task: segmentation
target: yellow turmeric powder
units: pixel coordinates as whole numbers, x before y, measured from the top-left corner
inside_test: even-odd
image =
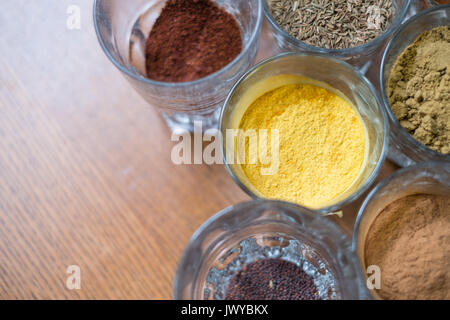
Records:
[[[259,162],[255,164],[243,164],[242,169],[250,184],[265,197],[269,198],[289,201],[313,208],[323,207],[334,201],[354,184],[361,171],[365,155],[365,129],[355,109],[347,102],[336,94],[318,86],[307,84],[288,84],[270,91],[256,99],[244,113],[239,126],[242,130],[269,130],[277,129],[279,133],[279,169],[275,175],[261,175],[261,169],[265,166]]]

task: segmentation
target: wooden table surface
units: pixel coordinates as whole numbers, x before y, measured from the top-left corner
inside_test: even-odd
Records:
[[[168,129],[157,113],[135,92],[105,56],[98,44],[92,22],[92,0],[2,0],[0,6],[0,176],[0,299],[170,299],[176,264],[191,235],[206,219],[219,210],[249,198],[234,184],[223,166],[175,166],[170,159],[170,153],[173,146]],[[81,8],[81,30],[67,30],[67,8],[73,2]],[[81,268],[81,290],[70,290],[66,287],[67,269],[72,264]],[[351,231],[359,202],[345,210],[345,217],[339,221],[347,233]],[[394,169],[389,163],[383,171],[383,177]],[[268,54],[263,47],[260,58]]]

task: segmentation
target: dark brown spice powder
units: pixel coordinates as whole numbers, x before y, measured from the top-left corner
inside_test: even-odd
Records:
[[[210,0],[169,0],[166,4],[151,31],[146,44],[146,67],[147,75],[150,79],[167,82],[185,82],[200,79],[220,70],[232,61],[242,52],[242,39],[241,30],[235,18]]]
[[[264,259],[253,262],[247,265],[233,277],[228,286],[226,292],[225,300],[320,300],[319,294],[312,277],[307,274],[299,267],[294,263],[278,259]]]

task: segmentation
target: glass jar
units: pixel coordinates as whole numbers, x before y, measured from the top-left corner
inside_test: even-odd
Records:
[[[368,70],[374,61],[374,57],[380,49],[384,47],[386,41],[404,20],[410,7],[411,0],[399,0],[393,1],[393,15],[391,23],[385,32],[373,40],[363,45],[351,48],[343,49],[326,49],[310,45],[295,38],[281,28],[272,16],[269,4],[270,0],[263,0],[264,6],[264,13],[273,36],[278,46],[279,52],[294,51],[328,54],[329,55],[343,60],[359,68],[364,72]]]
[[[100,44],[108,57],[112,62],[123,74],[140,95],[150,104],[159,109],[167,123],[172,130],[179,128],[184,130],[193,131],[194,121],[201,121],[204,128],[216,127],[222,104],[232,86],[254,62],[257,52],[263,14],[261,1],[257,0],[213,0],[220,6],[233,15],[241,28],[243,39],[243,51],[232,62],[222,69],[206,77],[195,81],[179,83],[158,82],[145,77],[145,45],[147,36],[165,4],[167,0],[135,0],[131,1],[117,0],[94,0],[94,19],[95,27]]]
[[[356,255],[352,252],[349,240],[336,225],[326,218],[304,208],[289,203],[274,201],[260,200],[240,204],[226,209],[215,215],[198,229],[189,243],[179,263],[174,284],[174,299],[187,300],[224,299],[230,279],[247,264],[260,259],[280,259],[294,263],[312,277],[321,297],[325,299],[363,299],[368,296],[359,273]]]
[[[417,163],[431,161],[450,161],[450,155],[445,155],[430,149],[415,139],[403,128],[390,107],[387,95],[387,88],[391,69],[395,63],[399,55],[419,37],[424,31],[449,24],[450,10],[450,5],[445,6],[441,6],[426,10],[413,17],[403,24],[400,28],[394,35],[389,44],[384,54],[380,76],[381,90],[381,94],[383,102],[386,107],[390,123],[391,130],[390,135],[389,158],[399,166],[406,167]]]
[[[261,87],[268,79],[280,75],[288,75],[297,76],[313,80],[325,85],[327,89],[336,91],[351,103],[359,114],[367,133],[366,138],[366,162],[360,175],[351,188],[347,190],[337,199],[323,207],[314,209],[322,213],[328,213],[338,211],[359,197],[374,181],[378,175],[387,154],[388,138],[388,124],[386,112],[372,84],[357,70],[343,61],[318,54],[296,53],[286,53],[270,58],[253,67],[234,87],[225,102],[220,121],[220,130],[223,137],[222,150],[224,161],[229,172],[237,184],[248,194],[255,199],[264,197],[252,186],[242,169],[235,153],[233,159],[227,159],[227,148],[234,148],[234,140],[227,139],[227,131],[239,129],[240,122],[247,109],[251,104],[242,102],[243,97],[248,101],[253,101],[258,97],[245,97],[247,92],[254,92],[253,88]],[[266,93],[262,91],[260,95]],[[284,84],[275,84],[279,86]]]
[[[440,162],[428,162],[402,169],[396,172],[378,184],[370,193],[361,207],[358,214],[353,235],[353,247],[358,255],[361,273],[365,274],[367,268],[365,256],[365,250],[366,240],[371,226],[382,210],[391,203],[406,196],[417,194],[431,194],[444,195],[450,198],[450,163]],[[376,298],[380,298],[375,290],[371,290],[371,294]]]

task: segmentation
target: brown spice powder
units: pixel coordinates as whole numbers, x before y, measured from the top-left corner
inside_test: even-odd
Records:
[[[220,70],[234,60],[242,50],[242,40],[241,29],[233,16],[218,6],[210,0],[169,0],[166,4],[151,31],[146,44],[146,67],[147,75],[150,79],[167,82],[185,82],[200,79]]]
[[[433,29],[425,32],[409,47],[399,56],[391,72],[388,87],[389,105],[402,126],[418,141],[432,149],[443,154],[450,154],[450,25]]]
[[[450,299],[450,197],[435,195],[418,194],[405,197],[393,202],[384,209],[376,219],[370,229],[366,243],[365,255],[367,266],[376,265],[381,268],[381,288],[378,292],[383,299]]]

